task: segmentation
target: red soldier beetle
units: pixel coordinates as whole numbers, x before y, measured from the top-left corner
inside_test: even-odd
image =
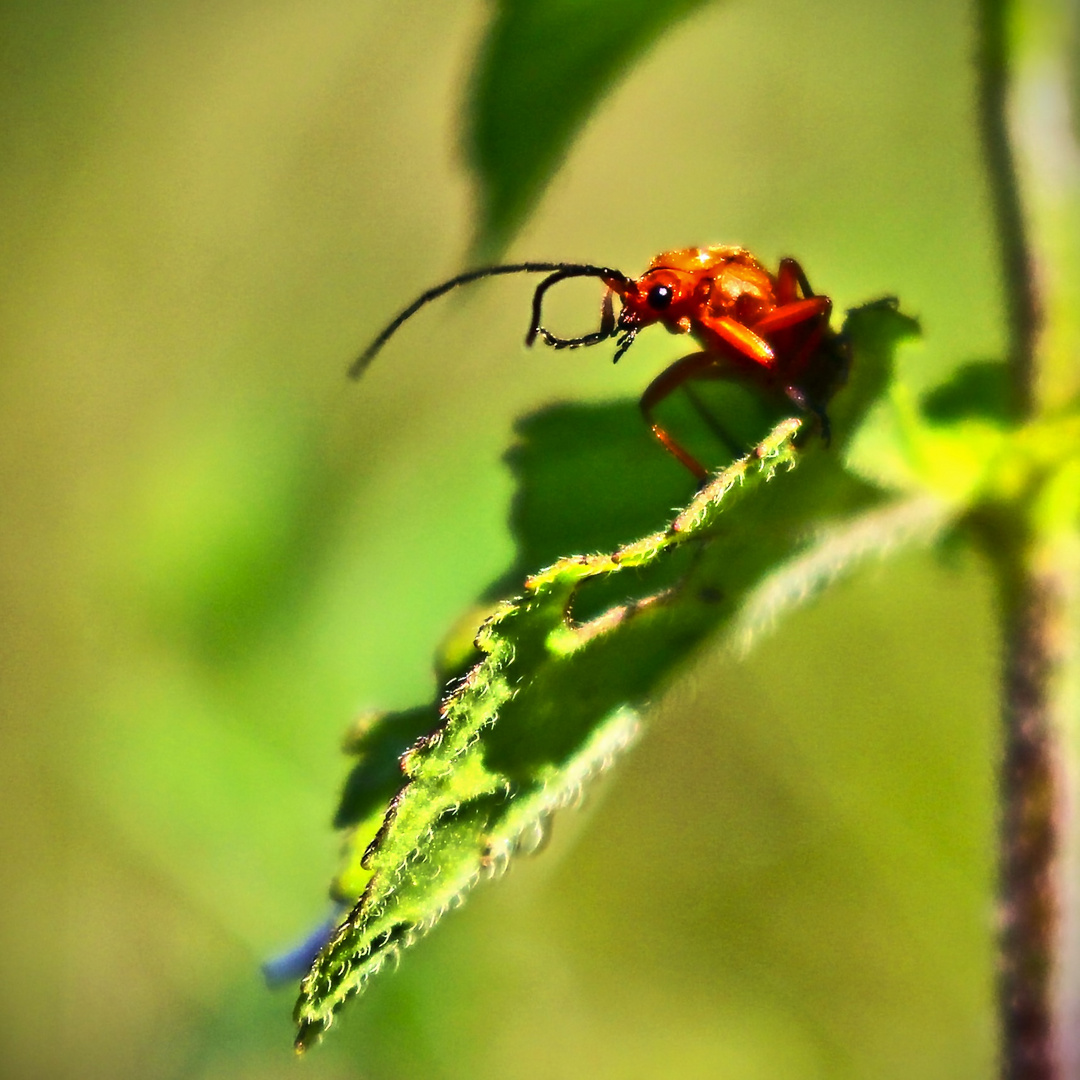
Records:
[[[463,273],[423,293],[388,324],[350,368],[349,375],[358,379],[394,332],[423,306],[457,287],[485,277],[521,273],[548,273],[535,289],[526,344],[531,346],[537,337],[556,349],[590,346],[615,337],[617,363],[642,329],[657,322],[672,332],[692,335],[701,349],[672,363],[651,382],[641,398],[641,410],[659,442],[696,477],[703,480],[709,472],[654,419],[655,407],[682,384],[695,379],[733,379],[785,397],[818,420],[823,438],[829,442],[828,401],[847,376],[847,346],[829,324],[832,305],[829,297],[814,293],[798,261],[785,257],[774,276],[746,250],[728,245],[672,251],[657,256],[641,276],[634,279],[614,269],[586,264],[533,262],[486,267]],[[572,277],[596,277],[605,284],[599,329],[577,338],[559,338],[541,324],[543,298],[550,287]],[[622,307],[616,317],[613,300],[617,296]]]

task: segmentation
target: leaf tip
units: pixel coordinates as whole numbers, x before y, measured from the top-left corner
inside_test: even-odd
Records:
[[[321,1038],[323,1031],[329,1026],[327,1022],[320,1020],[305,1019],[300,1021],[294,1043],[294,1051],[298,1057],[303,1056],[309,1048],[317,1044]]]

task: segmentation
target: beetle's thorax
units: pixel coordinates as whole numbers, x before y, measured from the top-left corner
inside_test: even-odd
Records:
[[[750,324],[776,306],[774,283],[770,275],[758,266],[748,266],[740,264],[728,264],[716,270],[705,306],[711,315],[727,315],[744,324]]]
[[[685,332],[699,326],[701,315],[728,316],[742,323],[750,323],[775,306],[775,280],[746,250],[737,247],[715,246],[672,251],[657,256],[643,275],[619,290],[623,305],[619,323],[621,329],[638,329],[659,322],[674,332]]]

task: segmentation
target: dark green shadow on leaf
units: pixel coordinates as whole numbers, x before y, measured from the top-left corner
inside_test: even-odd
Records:
[[[515,479],[510,524],[517,548],[512,568],[486,591],[494,599],[515,593],[528,573],[549,565],[568,552],[592,553],[612,550],[652,530],[690,500],[697,485],[690,473],[658,444],[633,400],[604,403],[555,403],[521,419],[515,427],[516,442],[505,456]],[[736,456],[709,425],[722,425],[725,433],[741,447],[738,457],[755,445],[789,410],[766,402],[750,389],[729,383],[696,383],[690,394],[682,390],[664,403],[660,416],[666,427],[713,469],[731,462]],[[575,597],[574,618],[584,621],[611,606],[670,587],[684,574],[692,552],[687,548],[668,559],[606,579],[585,583]]]
[[[425,733],[433,729],[439,719],[436,707],[430,703],[411,709],[390,713],[369,714],[359,721],[356,729],[347,737],[345,750],[358,758],[347,778],[333,822],[334,828],[341,829],[354,826],[376,810],[386,805],[403,780],[400,765],[401,755]]]
[[[848,311],[841,335],[851,351],[852,363],[847,381],[828,407],[834,432],[834,446],[841,452],[846,448],[871,405],[882,395],[892,376],[892,361],[896,348],[902,341],[918,337],[921,333],[918,321],[900,312],[896,298],[887,296]]]
[[[999,361],[979,361],[966,364],[959,368],[950,380],[927,393],[921,401],[921,410],[925,418],[935,423],[952,423],[960,420],[977,418],[1004,422],[1009,420],[1014,411],[1011,405],[1012,386],[1007,366]]]
[[[481,49],[467,110],[466,153],[477,179],[480,209],[472,256],[480,261],[496,259],[535,204],[580,127],[612,84],[662,33],[708,0],[501,0]]]

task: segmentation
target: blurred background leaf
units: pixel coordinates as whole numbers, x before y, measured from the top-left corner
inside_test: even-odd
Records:
[[[342,733],[364,708],[404,708],[432,694],[431,653],[463,608],[511,564],[510,479],[501,461],[517,418],[546,403],[631,401],[682,345],[668,335],[643,336],[616,369],[603,353],[524,352],[528,283],[493,282],[410,323],[357,388],[343,371],[391,311],[461,266],[473,230],[471,182],[455,156],[470,64],[491,12],[485,3],[343,1],[141,5],[83,0],[52,8],[17,0],[0,7],[0,356],[0,713],[0,840],[7,876],[0,904],[2,1059],[10,1076],[269,1078],[292,1074],[290,992],[266,993],[259,963],[309,930],[338,857],[330,820],[350,762],[338,752]],[[968,556],[915,554],[860,574],[784,624],[769,652],[740,664],[712,649],[648,713],[643,741],[580,812],[558,820],[550,850],[476,897],[369,994],[305,1068],[319,1078],[657,1076],[949,1078],[992,1074],[990,850],[996,635],[984,569]],[[900,375],[916,397],[964,363],[1001,355],[998,284],[976,136],[968,4],[742,1],[703,8],[671,28],[600,103],[516,242],[513,255],[583,257],[638,273],[656,252],[692,242],[741,242],[769,262],[793,253],[839,309],[890,292],[922,320],[925,344],[904,351]],[[591,326],[597,298],[590,289],[566,300],[566,321]]]
[[[476,262],[495,260],[539,200],[546,185],[565,157],[574,137],[604,94],[633,61],[673,25],[704,4],[708,0],[670,0],[664,4],[646,0],[499,0],[476,65],[467,115],[466,152],[476,178],[478,191],[477,230],[472,247]],[[671,108],[678,107],[673,96],[669,98]]]

